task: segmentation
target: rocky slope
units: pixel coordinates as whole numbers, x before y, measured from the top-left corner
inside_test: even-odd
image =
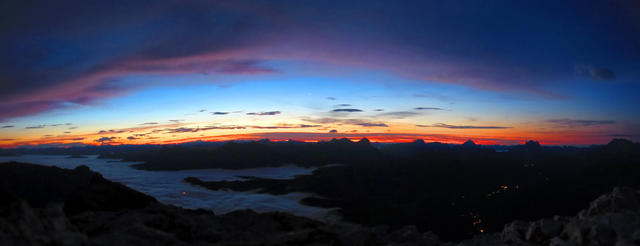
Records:
[[[601,196],[589,204],[587,208],[579,212],[576,216],[547,218],[532,222],[515,221],[504,226],[503,232],[477,236],[470,240],[464,241],[460,245],[620,245],[640,245],[640,190],[633,190],[629,188],[616,188],[611,192]]]
[[[456,245],[636,245],[640,243],[640,192],[625,188],[617,188],[595,200],[584,210],[574,217],[557,217],[531,222],[515,221],[509,224],[499,233],[479,235],[460,243],[442,242],[431,232],[422,233],[414,226],[409,226],[393,231],[384,226],[370,228],[344,223],[328,224],[284,213],[256,213],[247,209],[218,216],[207,210],[189,210],[158,203],[155,199],[116,183],[111,182],[83,166],[72,170],[18,163],[0,163],[0,244],[5,245]]]

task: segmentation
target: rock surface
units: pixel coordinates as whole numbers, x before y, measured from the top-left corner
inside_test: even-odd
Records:
[[[1,245],[457,245],[640,245],[640,192],[627,188],[617,188],[593,201],[589,206],[574,217],[554,217],[531,222],[515,221],[505,226],[502,232],[477,235],[471,239],[457,243],[443,242],[433,232],[421,232],[414,226],[409,225],[393,231],[387,226],[365,227],[343,223],[329,224],[280,212],[258,213],[245,209],[218,216],[208,210],[190,210],[158,203],[155,199],[119,184],[111,182],[84,167],[72,170],[18,163],[0,164],[0,239]]]
[[[506,225],[503,232],[479,236],[462,242],[459,245],[568,245],[640,245],[640,190],[634,190],[630,188],[616,188],[611,192],[601,196],[589,204],[587,208],[579,212],[576,216],[547,218],[531,222],[515,221]]]

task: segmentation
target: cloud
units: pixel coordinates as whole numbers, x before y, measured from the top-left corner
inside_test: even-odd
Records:
[[[129,140],[134,140],[139,139],[133,136],[130,136],[126,138]]]
[[[333,106],[337,108],[338,107],[348,107],[353,105],[350,104],[340,104]]]
[[[0,120],[4,120],[7,119],[26,115],[30,115],[57,108],[63,108],[65,107],[61,102],[48,100],[42,100],[26,102],[12,102],[7,100],[0,103]],[[3,90],[0,90],[0,96],[4,96],[2,94]]]
[[[322,125],[314,125],[300,124],[299,127],[301,128],[305,128],[318,127],[322,127]]]
[[[567,127],[591,126],[604,125],[615,124],[616,122],[612,120],[578,120],[565,118],[563,119],[554,119],[548,120],[548,122]]]
[[[197,132],[201,130],[199,128],[195,128],[179,127],[181,128],[166,129],[168,133],[176,133],[193,132]]]
[[[269,111],[267,112],[255,112],[245,113],[248,115],[256,115],[260,116],[277,115],[282,113],[279,111]]]
[[[317,119],[303,118],[302,120],[309,122],[320,124],[327,124],[334,123],[338,123],[342,121],[341,119],[325,117],[326,118],[315,118]]]
[[[417,125],[415,126],[422,127],[436,127],[440,128],[459,129],[508,129],[513,127],[501,126],[484,126],[464,125],[452,125],[440,123],[435,123],[437,124],[429,125]]]
[[[106,142],[110,142],[118,138],[116,137],[104,137],[100,138],[94,141],[98,142],[102,142],[102,143]]]
[[[610,80],[615,79],[616,76],[612,70],[605,68],[590,68],[589,71],[589,73],[593,78],[601,80]]]
[[[109,130],[101,130],[97,133],[99,134],[112,133],[112,134],[115,133],[123,133],[127,131],[125,130],[117,130],[111,129]]]
[[[159,123],[157,122],[147,122],[139,124],[140,125],[155,125]]]
[[[360,112],[364,111],[360,109],[348,108],[343,108],[339,109],[335,109],[330,112]]]
[[[205,112],[206,110],[207,109],[202,109],[197,112]]]
[[[587,65],[578,64],[574,66],[574,71],[579,74],[586,74],[593,78],[593,79],[600,80],[612,80],[616,78],[615,74],[611,69],[602,67],[596,67],[588,65]]]
[[[375,109],[372,111],[375,111],[380,112],[385,110],[383,109]]]
[[[276,126],[247,126],[248,128],[261,129],[278,129],[297,128],[306,128],[317,127],[321,127],[321,125],[313,125],[301,124],[297,125],[289,124],[279,124]]]
[[[24,128],[26,129],[38,129],[43,128],[47,125],[37,125],[35,126],[28,126]]]
[[[165,129],[167,133],[184,133],[195,132],[220,129],[218,130],[230,130],[245,129],[248,127],[242,126],[206,126],[208,127],[196,128],[190,128],[186,127],[172,128]]]
[[[217,115],[225,115],[230,113],[228,112],[213,112],[210,114]]]
[[[1,128],[12,128],[15,126],[11,125],[7,125],[0,127]]]
[[[304,128],[321,127],[321,125],[297,124],[279,124],[274,126],[240,126],[236,125],[226,126],[208,126],[200,128],[191,128],[187,127],[173,128],[165,129],[167,133],[183,133],[196,132],[210,130],[234,130],[251,128],[256,129],[283,129],[300,128]]]
[[[384,123],[376,123],[366,122],[363,122],[359,123],[353,123],[354,125],[358,125],[366,127],[388,127],[388,125]]]
[[[334,97],[326,97],[327,100],[332,100],[332,101],[337,99]]]
[[[436,107],[418,107],[414,108],[414,110],[444,110],[444,109]]]
[[[324,118],[315,118],[317,119],[305,118],[301,120],[318,124],[342,124],[357,125],[367,127],[388,127],[388,125],[384,123],[380,122],[372,122],[364,120],[358,119],[345,119],[331,118],[328,117]]]
[[[401,111],[397,111],[395,112],[390,112],[378,114],[377,117],[381,117],[390,118],[400,119],[417,116],[421,114],[415,112]]]
[[[357,119],[349,119],[342,122],[346,124],[357,125],[367,127],[388,127],[388,125],[384,123],[378,122],[370,122]]]
[[[185,121],[183,120],[177,120],[173,119],[175,120],[169,120],[169,122],[174,123],[180,123],[181,121]]]
[[[337,130],[333,129],[328,132],[330,133],[337,133]]]
[[[67,123],[61,124],[63,123],[60,123],[56,124],[51,124],[47,126],[50,126],[55,127],[64,125],[68,126],[73,124],[71,123]]]

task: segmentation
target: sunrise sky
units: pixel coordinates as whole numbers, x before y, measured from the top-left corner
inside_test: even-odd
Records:
[[[257,139],[318,141],[336,137],[363,138],[384,142],[406,142],[419,138],[429,141],[459,143],[469,139],[486,144],[516,144],[532,138],[544,144],[601,144],[616,138],[640,139],[640,4],[636,1],[484,1],[175,1],[2,1],[0,13],[0,147],[42,144],[153,144],[242,139]]]

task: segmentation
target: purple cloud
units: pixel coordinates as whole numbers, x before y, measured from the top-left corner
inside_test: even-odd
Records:
[[[253,115],[264,116],[277,115],[281,114],[281,111],[269,111],[267,112],[255,112],[245,113],[248,115]]]

